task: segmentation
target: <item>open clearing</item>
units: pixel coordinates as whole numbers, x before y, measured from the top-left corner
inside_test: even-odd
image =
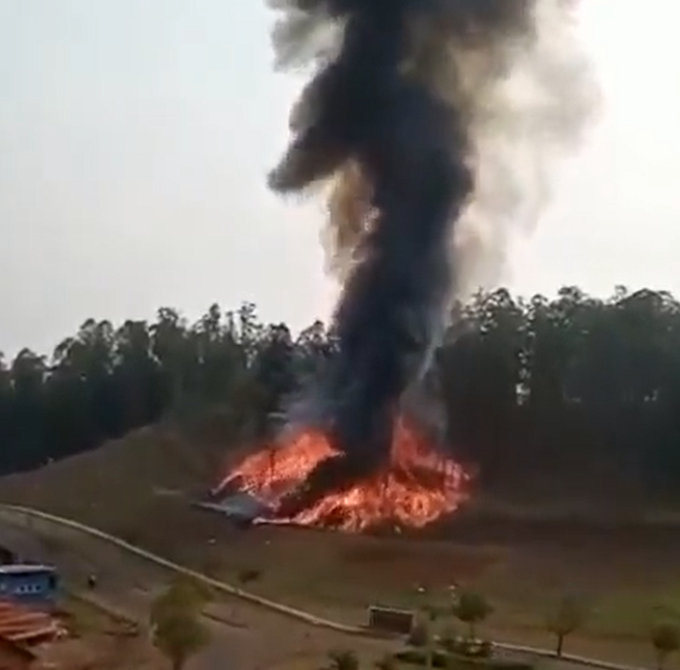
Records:
[[[587,629],[567,641],[568,652],[633,664],[648,664],[652,658],[648,632],[655,619],[680,617],[680,534],[675,527],[657,525],[591,525],[574,521],[467,520],[451,524],[425,536],[381,538],[287,528],[259,527],[244,531],[232,527],[223,517],[190,508],[191,500],[202,493],[218,476],[220,449],[148,430],[113,445],[0,482],[0,500],[36,507],[82,521],[226,581],[235,581],[243,568],[261,569],[262,578],[247,588],[259,593],[351,624],[365,621],[365,607],[372,602],[412,605],[423,601],[417,587],[427,587],[429,601],[446,599],[448,586],[454,583],[478,589],[490,598],[496,609],[486,629],[505,641],[544,646],[552,645],[543,623],[552,603],[562,593],[580,593],[594,610]],[[260,609],[251,616],[267,617]]]

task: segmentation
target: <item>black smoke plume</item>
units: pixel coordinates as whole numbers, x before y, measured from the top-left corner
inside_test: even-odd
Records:
[[[324,428],[353,465],[342,466],[349,472],[378,465],[387,455],[391,442],[393,419],[407,388],[421,379],[445,328],[450,305],[484,265],[500,266],[506,235],[482,219],[518,216],[526,198],[512,164],[492,155],[508,156],[508,137],[528,150],[529,168],[517,161],[516,173],[532,172],[533,191],[540,192],[543,155],[535,148],[573,142],[588,113],[583,65],[570,45],[554,43],[560,57],[539,61],[547,39],[540,31],[565,29],[570,20],[571,5],[559,0],[278,0],[273,6],[284,14],[273,34],[281,66],[292,68],[312,63],[317,69],[291,114],[292,141],[283,159],[270,175],[270,187],[279,193],[306,192],[310,186],[331,181],[333,188],[329,200],[330,265],[342,281],[342,292],[332,320],[338,348],[322,378],[291,408],[289,419],[293,427],[312,425]],[[524,62],[534,65],[539,94],[535,97],[518,82],[517,93],[505,92]],[[524,115],[506,101],[526,98]]]

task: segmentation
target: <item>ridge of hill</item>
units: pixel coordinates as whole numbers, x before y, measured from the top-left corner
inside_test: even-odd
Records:
[[[217,520],[211,515],[191,509],[191,501],[204,497],[227,465],[229,459],[237,458],[243,449],[228,449],[227,433],[221,424],[223,418],[218,414],[211,414],[182,427],[168,422],[136,430],[121,438],[107,442],[96,448],[43,466],[35,470],[6,476],[0,479],[0,501],[35,507],[103,529],[124,539],[162,551],[169,542],[168,528],[185,529],[189,538],[198,525],[204,531],[211,531]]]

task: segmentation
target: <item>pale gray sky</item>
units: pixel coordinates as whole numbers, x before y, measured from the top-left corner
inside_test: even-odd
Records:
[[[260,0],[0,0],[0,348],[11,354],[25,344],[46,353],[86,318],[149,318],[159,305],[174,305],[193,318],[213,301],[232,307],[244,299],[256,300],[265,319],[289,321],[296,328],[328,313],[335,290],[325,277],[318,239],[321,207],[281,203],[265,190],[264,177],[286,142],[287,109],[301,82],[272,72],[268,31],[272,18]],[[606,97],[605,113],[586,150],[566,168],[552,205],[529,240],[513,253],[509,284],[523,293],[552,292],[560,285],[576,283],[596,293],[608,294],[616,283],[680,290],[676,253],[680,246],[680,200],[675,180],[680,171],[680,94],[672,67],[680,58],[675,6],[665,0],[645,0],[646,18],[639,16],[639,1],[590,0],[584,7],[584,33],[597,64]]]

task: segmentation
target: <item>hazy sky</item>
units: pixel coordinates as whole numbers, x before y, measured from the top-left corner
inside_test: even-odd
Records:
[[[297,328],[330,310],[334,289],[324,277],[318,238],[320,207],[281,203],[266,191],[263,178],[286,142],[287,109],[301,82],[272,72],[268,32],[272,18],[261,1],[239,0],[0,0],[0,348],[11,354],[25,344],[47,353],[86,318],[149,318],[160,305],[174,305],[193,318],[214,301],[233,307],[244,299],[256,300],[264,319],[285,320]],[[606,97],[606,110],[586,150],[565,169],[553,204],[530,239],[514,253],[507,283],[523,293],[552,292],[560,285],[576,283],[593,292],[607,295],[616,283],[680,291],[679,248],[680,92],[672,66],[680,57],[674,5],[666,0],[646,0],[644,17],[638,12],[643,3],[619,0],[591,0],[585,4],[583,32],[595,60]]]

